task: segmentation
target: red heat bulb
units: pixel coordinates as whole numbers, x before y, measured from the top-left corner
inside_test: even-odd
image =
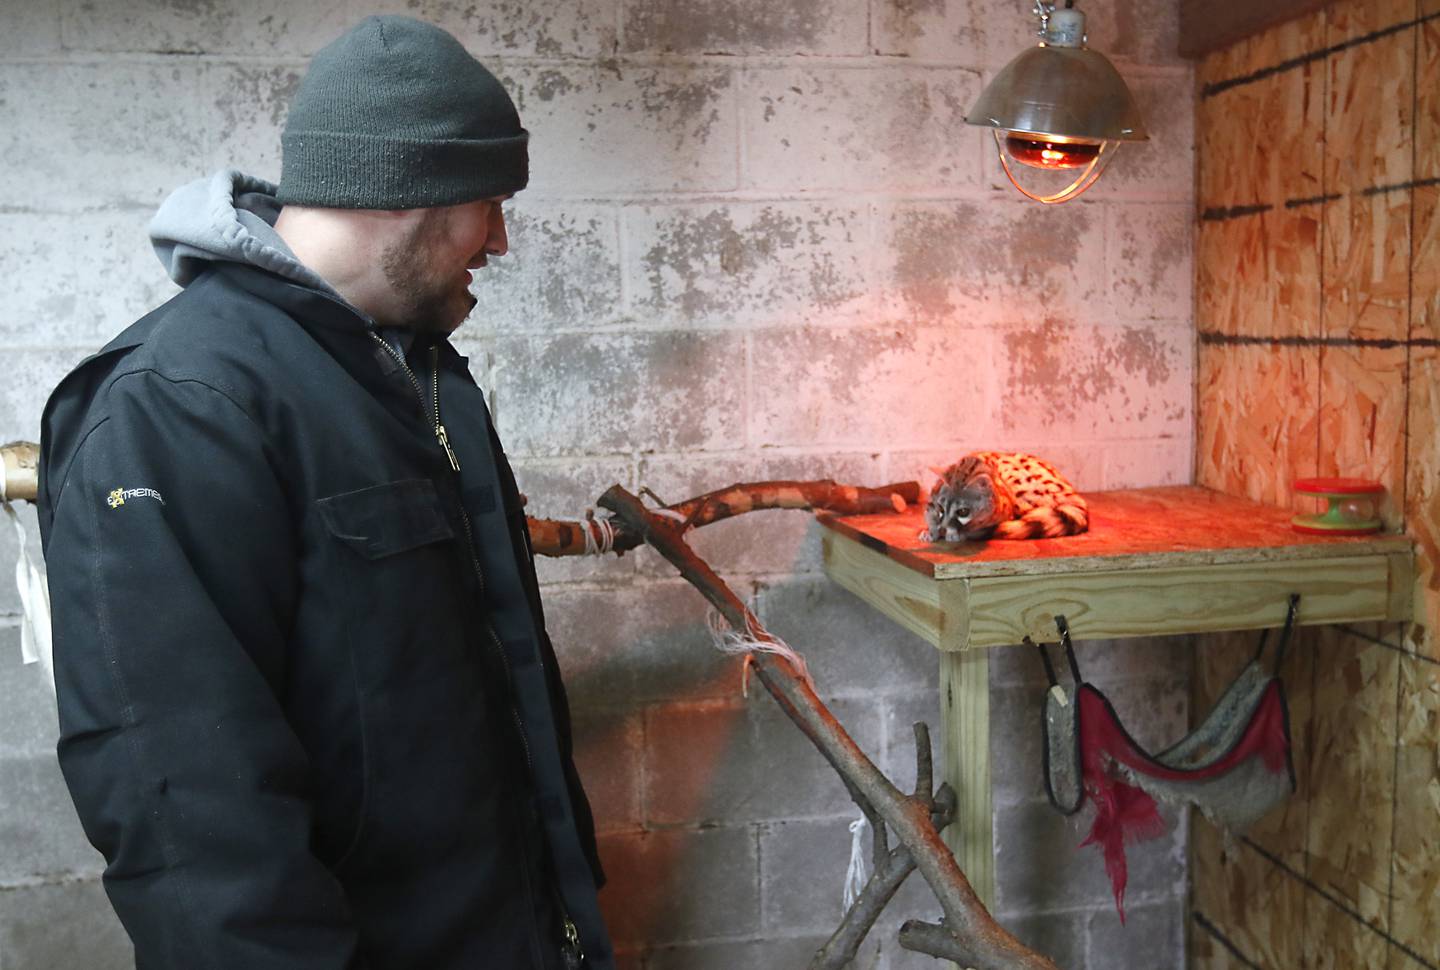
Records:
[[[1006,137],[1005,145],[1007,153],[1017,161],[1035,168],[1058,170],[1083,168],[1091,163],[1099,154],[1101,147],[1100,143],[1082,143],[1056,142],[1030,138],[1012,133]]]

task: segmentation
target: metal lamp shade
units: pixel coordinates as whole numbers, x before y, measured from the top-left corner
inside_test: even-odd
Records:
[[[968,124],[1016,132],[1049,136],[1051,140],[1100,141],[1140,141],[1148,139],[1134,99],[1120,75],[1106,57],[1087,48],[1048,46],[1029,48],[1006,65],[985,89],[966,118]]]

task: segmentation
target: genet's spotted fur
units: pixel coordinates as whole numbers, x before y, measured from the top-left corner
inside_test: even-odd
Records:
[[[1048,463],[1032,455],[1020,453],[973,452],[940,473],[941,477],[930,496],[926,511],[927,528],[919,535],[924,542],[1054,537],[1083,533],[1088,529],[1088,506],[1072,485]]]

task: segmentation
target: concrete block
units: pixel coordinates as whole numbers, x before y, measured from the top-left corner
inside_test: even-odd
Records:
[[[646,970],[734,970],[738,968],[756,968],[760,970],[784,970],[806,966],[827,939],[829,934],[792,937],[773,937],[752,941],[713,941],[690,945],[660,947],[650,951],[645,962]],[[873,950],[868,943],[857,960],[858,968],[873,965],[865,962]]]
[[[278,183],[281,176],[281,135],[292,98],[299,85],[303,71],[301,65],[245,64],[215,63],[205,75],[206,95],[202,103],[206,115],[205,172],[231,168]]]
[[[1135,98],[1150,139],[1146,142],[1125,145],[1086,197],[1095,200],[1161,200],[1191,203],[1194,197],[1194,123],[1195,87],[1191,68],[1184,68],[1142,73],[1126,70],[1123,75]]]
[[[1112,281],[1115,316],[1122,319],[1188,320],[1192,313],[1194,211],[1187,205],[1156,203],[1106,205],[1106,229],[1107,261]]]
[[[1041,718],[1044,687],[1034,686],[991,690],[990,745],[993,799],[998,806],[1046,799]],[[1116,708],[1127,730],[1144,749],[1157,752],[1180,740],[1189,727],[1189,677],[1158,680],[1122,681],[1113,685],[1096,683]],[[1006,809],[997,810],[997,826]]]
[[[1092,326],[1050,318],[1040,322],[1014,325],[998,335],[1001,347],[999,416],[1001,428],[1024,436],[1060,438],[1149,438],[1181,436],[1190,433],[1193,409],[1194,336],[1191,328],[1159,325]]]
[[[1113,905],[1113,897],[1101,854],[1096,846],[1079,847],[1090,829],[1083,814],[1066,819],[1044,801],[1005,806],[995,817],[997,909],[1006,912],[1087,908],[1101,909]],[[1173,810],[1165,809],[1161,813],[1173,823],[1171,829],[1159,838],[1127,846],[1128,880],[1126,899],[1131,906],[1152,900],[1172,898],[1184,892],[1187,872],[1185,826]]]
[[[743,363],[743,338],[733,334],[652,333],[570,334],[534,338],[502,337],[495,341],[495,357],[501,366],[495,379],[495,424],[511,455],[528,456],[736,448],[744,440],[742,387],[735,377]]]
[[[750,701],[704,701],[657,706],[646,712],[646,820],[654,825],[697,824],[849,815],[855,810],[837,774],[753,677]],[[827,700],[828,706],[864,752],[875,758],[879,750],[879,714],[877,704],[866,699]]]
[[[888,304],[912,319],[955,326],[993,324],[1020,319],[1107,320],[1110,297],[1105,275],[1104,208],[1079,202],[1064,206],[1042,206],[1017,197],[1013,200],[901,204],[882,213],[878,230],[882,255],[881,277]],[[967,353],[954,361],[960,367],[976,358]]]
[[[57,970],[61,968],[83,968],[87,970],[135,970],[133,946],[110,905],[98,880],[88,879],[5,889],[0,887],[0,911],[5,915],[0,921],[0,965],[7,970]]]
[[[751,442],[760,445],[872,445],[879,440],[901,448],[954,439],[957,426],[992,424],[991,403],[1000,397],[993,364],[1000,353],[990,332],[952,325],[940,327],[880,327],[838,330],[784,330],[759,332],[751,336],[752,386],[789,388],[788,394],[756,397],[751,406]],[[958,378],[956,361],[979,360],[985,363]]]
[[[804,654],[820,689],[828,694],[854,692],[869,694],[927,688],[936,690],[938,661],[935,649],[852,594],[825,578],[794,578],[766,588],[760,595],[759,614],[767,628]]]
[[[867,938],[867,944],[878,948],[880,957],[879,968],[906,968],[910,970],[932,970],[941,965],[932,957],[914,953],[900,946],[898,940],[899,929],[908,920],[917,919],[936,923],[944,916],[932,890],[919,872],[915,871],[906,879],[879,918]]]
[[[600,853],[610,881],[599,897],[609,930],[617,946],[691,942],[712,937],[742,937],[755,934],[760,925],[756,837],[749,827],[696,830],[673,830],[611,835],[600,839]]]
[[[5,31],[0,37],[0,57],[32,57],[55,53],[60,50],[60,8],[54,5],[11,2],[6,4],[4,9]]]
[[[7,268],[7,307],[0,315],[0,337],[10,347],[56,345],[99,346],[178,291],[155,256],[145,228],[151,215],[148,210],[127,209],[100,213],[0,215],[0,259]]]
[[[1120,442],[1103,446],[1104,481],[1106,489],[1120,489],[1189,484],[1193,481],[1195,443],[1192,432],[1174,437],[1142,441]]]
[[[955,63],[978,68],[998,68],[1036,41],[1037,22],[1030,12],[1031,5],[1020,0],[937,0],[918,4],[912,0],[878,0],[872,6],[872,45],[878,54],[904,56],[919,60]],[[957,129],[963,135],[968,129]]]
[[[641,751],[643,744],[643,724],[640,715],[611,711],[577,711],[573,719],[574,757],[595,816],[598,832],[633,831],[641,826]]]
[[[7,848],[0,860],[0,885],[55,876],[96,876],[104,867],[103,857],[86,841],[54,755],[0,756],[0,844]]]
[[[853,318],[870,308],[868,210],[864,206],[823,204],[769,203],[637,208],[626,211],[627,264],[635,316],[648,324],[685,324],[699,326],[770,326]]]
[[[492,259],[488,267],[477,275],[472,290],[478,301],[471,320],[480,320],[500,332],[599,327],[623,318],[617,210],[606,206],[533,202],[523,196],[504,207],[510,248],[507,255]]]
[[[0,388],[0,441],[38,441],[41,414],[51,391],[74,366],[95,350],[97,347],[49,349],[7,349],[8,378]]]
[[[935,785],[940,784],[947,742],[942,725],[938,684],[938,657],[927,676],[928,686],[890,696],[885,701],[883,721],[885,735],[884,754],[879,763],[891,781],[907,793],[913,791],[916,778],[916,748],[914,730],[915,723],[924,722],[929,729]]]
[[[1190,675],[1193,658],[1193,639],[1187,635],[1159,637],[1139,637],[1109,640],[1083,639],[1075,641],[1075,651],[1083,678],[1106,691],[1119,682],[1187,679]],[[1002,687],[1027,685],[1042,687],[1047,684],[1044,669],[1035,649],[1020,644],[991,650],[990,657],[992,690]],[[1054,642],[1047,643],[1047,649],[1058,674],[1070,681],[1063,651],[1058,647],[1058,633]]]
[[[807,480],[830,479],[848,484],[883,485],[875,455],[854,453],[786,454],[757,449],[740,455],[645,458],[640,465],[639,482],[671,504],[734,484],[772,480]],[[724,520],[693,531],[686,537],[691,547],[726,579],[737,583],[739,575],[747,573],[813,573],[821,570],[820,529],[810,513],[800,510],[763,510]],[[641,549],[636,554],[641,574],[668,577],[676,575],[675,568],[650,549]]]
[[[844,914],[843,894],[852,841],[848,825],[862,814],[855,808],[852,819],[777,822],[759,826],[760,877],[763,932],[769,935],[808,932],[829,934],[836,928]],[[871,836],[867,826],[862,842],[869,874]]]
[[[521,3],[514,0],[491,0],[482,4],[456,0],[387,0],[385,8],[415,16],[446,28],[459,37],[469,50],[483,60],[491,55],[548,57],[601,57],[613,55],[617,44],[617,0],[542,0]],[[357,16],[373,12],[370,0],[351,0],[350,6]]]
[[[1048,957],[1065,970],[1109,970],[1111,965],[1104,962],[1089,963],[1085,960],[1086,925],[1093,913],[1083,911],[1072,911],[1006,914],[998,918],[1002,925],[1028,947]],[[1159,955],[1149,966],[1151,970],[1162,968],[1177,968],[1185,966],[1183,951],[1167,954],[1171,959]],[[1107,915],[1113,919],[1113,911]]]
[[[1104,487],[1105,453],[1106,443],[1029,439],[1018,436],[1000,436],[989,427],[976,429],[957,425],[955,434],[976,436],[971,438],[958,438],[952,446],[892,452],[889,457],[889,478],[896,481],[909,479],[920,482],[922,494],[928,495],[940,478],[937,469],[942,471],[971,452],[985,450],[1029,453],[1039,456],[1050,463],[1081,492],[1097,491]],[[1130,447],[1129,443],[1122,443],[1119,447]]]
[[[1089,917],[1086,966],[1111,970],[1149,970],[1157,966],[1183,966],[1185,957],[1185,899],[1181,896],[1152,904],[1127,907],[1126,921],[1122,926],[1114,912],[1096,912]]]
[[[715,0],[686,0],[676,3],[665,0],[623,0],[623,49],[635,53],[858,55],[865,53],[868,26],[866,5],[845,0],[803,0],[797,3],[776,4],[760,0],[744,0],[738,3]]]
[[[62,5],[63,35],[67,49],[78,51],[117,52],[151,52],[169,54],[259,54],[273,56],[308,56],[347,28],[357,18],[343,4],[287,4],[279,0],[252,0],[248,4],[187,3],[179,4],[162,0],[134,0],[124,5],[84,0]]]
[[[7,170],[26,173],[0,186],[0,207],[28,211],[63,211],[127,203],[153,207],[173,188],[203,174],[204,147],[211,134],[204,104],[192,94],[203,87],[208,66],[194,59],[166,63],[125,62],[36,64],[0,63],[0,100],[7,105],[7,122],[0,130],[0,161]]]
[[[1038,23],[1029,0],[937,0],[921,4],[909,0],[882,0],[873,6],[873,37],[877,53],[997,69],[1037,41]],[[1167,65],[1183,63],[1176,51],[1178,44],[1178,7],[1165,0],[1118,0],[1114,3],[1086,5],[1089,44],[1110,58],[1147,64]]]
[[[557,651],[572,705],[577,709],[630,710],[650,701],[733,696],[739,689],[740,661],[723,655],[712,646],[705,619],[707,604],[690,585],[676,581],[609,590],[552,588],[545,596],[547,626]]]
[[[471,4],[447,0],[391,0],[290,5],[278,0],[253,0],[245,5],[197,3],[180,6],[161,0],[137,0],[122,7],[96,2],[70,4],[64,15],[64,35],[67,47],[78,50],[229,54],[307,57],[368,15],[386,13],[414,16],[449,30],[476,55],[560,56],[609,54],[615,49],[615,0],[543,0],[523,5],[503,2]]]
[[[979,141],[957,142],[955,133],[962,130],[964,114],[979,91],[979,74],[960,68],[913,68],[784,67],[772,69],[754,68],[745,74],[741,110],[745,149],[744,186],[773,191],[841,189],[931,192],[979,185]]]
[[[517,460],[513,465],[519,488],[528,499],[527,515],[564,520],[580,520],[610,486],[617,483],[634,490],[634,465],[628,458],[587,458],[580,460]],[[536,572],[542,585],[581,581],[621,584],[628,582],[635,572],[637,556],[632,553],[618,558],[613,554],[603,557],[552,557],[536,555]],[[597,509],[597,517],[609,514]]]
[[[0,709],[6,713],[0,720],[0,757],[12,757],[53,759],[59,735],[58,717],[53,690],[38,664],[22,665],[20,653],[20,631],[18,626],[0,627]]]
[[[531,179],[526,197],[574,196],[675,191],[722,191],[735,188],[738,179],[735,94],[730,69],[704,66],[645,67],[608,61],[600,65],[507,65],[497,72],[514,98],[524,123],[532,135],[530,143]]]

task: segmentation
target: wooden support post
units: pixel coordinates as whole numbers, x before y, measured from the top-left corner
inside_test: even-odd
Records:
[[[940,678],[944,777],[959,796],[955,821],[943,835],[979,898],[989,909],[995,904],[995,871],[989,750],[989,651],[983,650],[940,652]]]

